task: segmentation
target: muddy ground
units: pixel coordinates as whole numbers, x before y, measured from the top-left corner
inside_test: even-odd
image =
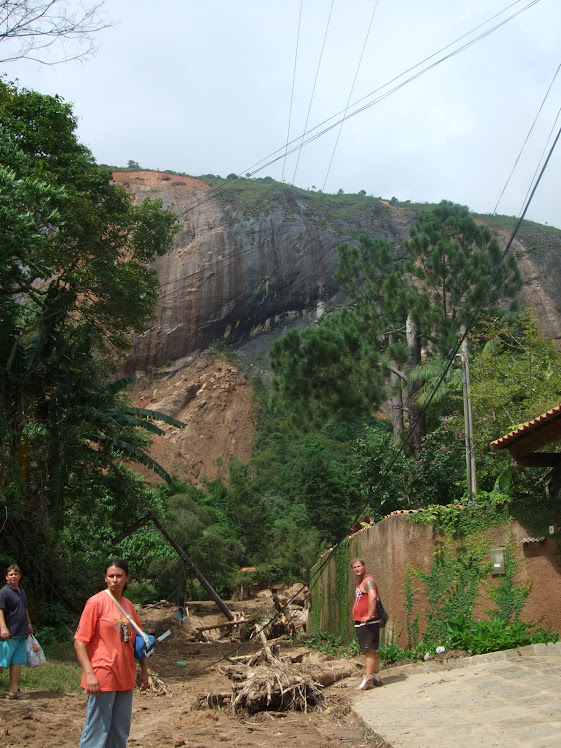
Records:
[[[196,708],[201,695],[231,692],[231,680],[221,672],[225,656],[249,654],[261,647],[255,640],[240,648],[240,641],[226,640],[208,642],[192,641],[195,627],[211,625],[225,620],[212,603],[198,603],[191,607],[189,618],[181,625],[174,616],[175,607],[167,604],[144,608],[140,613],[144,628],[158,635],[170,628],[173,634],[158,646],[156,653],[150,659],[150,669],[165,685],[166,693],[134,693],[133,719],[129,745],[138,748],[185,746],[192,748],[223,748],[229,744],[246,748],[266,748],[280,745],[305,746],[309,748],[326,748],[330,746],[345,746],[349,748],[382,748],[385,744],[366,731],[362,723],[351,711],[350,702],[355,687],[360,683],[362,670],[357,666],[356,675],[326,688],[324,706],[306,712],[269,713],[235,716],[227,709]],[[0,745],[4,748],[20,747],[33,748],[67,748],[78,745],[85,713],[86,697],[81,693],[64,694],[26,691],[22,700],[0,702]],[[303,649],[288,639],[280,642],[281,654],[287,654],[295,648]],[[247,610],[252,604],[247,602],[230,606],[236,611]],[[214,629],[209,635],[216,636],[218,632]]]

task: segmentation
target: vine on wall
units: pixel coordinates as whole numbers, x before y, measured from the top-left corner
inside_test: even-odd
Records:
[[[420,635],[420,612],[417,612],[414,618],[412,613],[415,595],[414,582],[413,582],[416,572],[415,568],[409,564],[406,569],[405,576],[404,594],[406,614],[407,647],[410,651],[418,644]]]
[[[349,585],[350,563],[350,538],[346,537],[336,549],[331,560],[323,574],[311,585],[311,594],[312,608],[308,622],[308,631],[313,634],[324,630],[328,630],[340,638],[342,642],[348,643],[351,639],[350,632],[350,604]],[[313,579],[322,562],[321,561],[311,570]]]
[[[486,613],[508,624],[518,621],[523,608],[530,592],[532,584],[531,580],[520,586],[514,585],[514,578],[522,566],[515,553],[515,546],[510,530],[505,548],[505,575],[500,577],[497,584],[487,583],[486,588],[490,598],[496,605],[497,609],[488,609]]]
[[[482,562],[487,550],[485,546],[477,543],[463,544],[454,551],[450,540],[446,540],[441,547],[435,551],[431,568],[428,573],[418,570],[414,571],[416,577],[424,588],[423,591],[428,603],[426,610],[427,624],[424,639],[431,642],[437,642],[445,637],[448,623],[452,618],[461,617],[469,620],[473,620],[473,611],[477,598],[481,579],[489,570],[489,564]]]

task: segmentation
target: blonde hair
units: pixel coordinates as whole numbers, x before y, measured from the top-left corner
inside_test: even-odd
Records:
[[[351,568],[355,563],[359,563],[363,566],[365,567],[366,565],[363,559],[357,557],[351,560],[350,564]]]

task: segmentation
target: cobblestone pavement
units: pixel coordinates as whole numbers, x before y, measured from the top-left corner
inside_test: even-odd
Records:
[[[353,708],[370,729],[396,748],[472,748],[476,746],[493,746],[537,748],[561,747],[561,643],[539,644],[512,650],[456,660],[412,664],[388,669],[382,672],[383,687],[357,693]]]

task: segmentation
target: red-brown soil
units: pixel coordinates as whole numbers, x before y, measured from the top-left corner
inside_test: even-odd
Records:
[[[190,483],[196,484],[203,478],[228,480],[228,461],[234,457],[246,463],[251,458],[253,445],[253,414],[255,407],[252,388],[239,368],[212,356],[204,355],[178,369],[167,372],[160,370],[158,377],[140,376],[131,389],[134,406],[160,411],[185,423],[185,428],[180,429],[160,423],[166,435],[153,437],[150,455],[170,473]],[[158,475],[136,464],[133,468],[151,482],[160,482]]]

